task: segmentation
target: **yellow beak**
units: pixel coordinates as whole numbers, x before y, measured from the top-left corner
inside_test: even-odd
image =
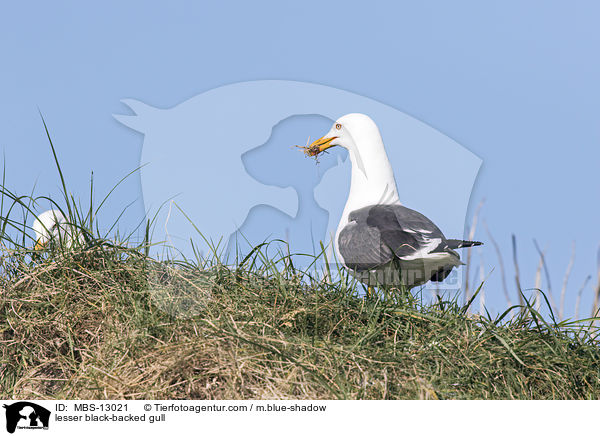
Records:
[[[47,243],[45,242],[43,242],[42,243],[41,238],[36,241],[36,246],[35,244],[34,250],[40,250],[44,248]]]
[[[311,144],[308,148],[308,155],[315,156],[329,148],[333,146],[331,143],[333,140],[338,138],[336,136],[332,137],[327,137],[325,136],[318,139]]]

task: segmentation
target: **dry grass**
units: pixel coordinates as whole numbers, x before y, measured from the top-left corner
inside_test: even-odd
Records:
[[[349,399],[556,398],[598,398],[600,383],[598,364],[600,352],[594,330],[576,325],[545,323],[531,307],[509,321],[471,316],[453,300],[425,306],[415,297],[364,300],[345,278],[331,285],[311,278],[284,259],[261,267],[227,267],[216,262],[204,269],[188,263],[175,265],[153,261],[137,250],[101,243],[86,251],[53,253],[33,258],[27,252],[8,252],[1,258],[3,269],[0,298],[0,396],[14,398],[75,399]]]

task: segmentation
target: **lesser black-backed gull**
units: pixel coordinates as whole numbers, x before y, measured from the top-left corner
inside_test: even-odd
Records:
[[[49,245],[51,242],[61,244],[67,248],[71,248],[76,240],[81,246],[84,241],[82,234],[71,224],[60,210],[52,209],[44,212],[37,216],[32,227],[35,234],[35,250],[39,250]],[[75,239],[75,233],[77,233],[77,237]]]
[[[443,281],[454,268],[463,264],[455,249],[479,245],[481,242],[447,239],[436,225],[424,215],[401,204],[392,168],[388,159],[378,127],[371,118],[363,114],[354,113],[343,116],[336,121],[328,133],[304,149],[307,154],[315,156],[333,146],[340,146],[348,150],[352,168],[350,192],[335,236],[334,245],[337,257],[360,280],[369,286],[390,286],[410,288],[421,285],[429,281]]]

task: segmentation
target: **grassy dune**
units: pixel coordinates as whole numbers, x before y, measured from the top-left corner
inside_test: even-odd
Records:
[[[352,283],[344,279],[334,283],[314,279],[295,269],[286,258],[252,265],[258,251],[242,265],[230,267],[216,263],[201,268],[191,263],[169,264],[148,259],[143,251],[99,242],[86,250],[47,253],[39,256],[23,251],[6,252],[0,260],[4,272],[0,284],[0,396],[13,398],[74,399],[506,399],[588,399],[600,397],[600,350],[595,331],[585,324],[554,323],[542,319],[530,306],[495,319],[471,315],[452,300],[423,305],[414,295],[367,299],[359,297]]]

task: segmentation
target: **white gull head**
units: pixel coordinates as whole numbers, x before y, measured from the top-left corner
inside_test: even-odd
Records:
[[[35,249],[38,250],[47,246],[50,241],[54,240],[58,242],[65,243],[71,247],[73,239],[71,233],[75,230],[69,228],[70,226],[69,222],[60,210],[51,209],[40,214],[35,220],[32,227],[35,234],[35,238],[36,242]]]
[[[369,116],[358,113],[352,113],[343,116],[336,120],[327,134],[312,143],[308,149],[309,154],[316,155],[333,146],[339,146],[348,150],[352,168],[350,192],[335,236],[336,242],[341,229],[347,224],[349,212],[368,206],[380,204],[400,204],[395,178],[383,142],[379,129],[375,123]]]

